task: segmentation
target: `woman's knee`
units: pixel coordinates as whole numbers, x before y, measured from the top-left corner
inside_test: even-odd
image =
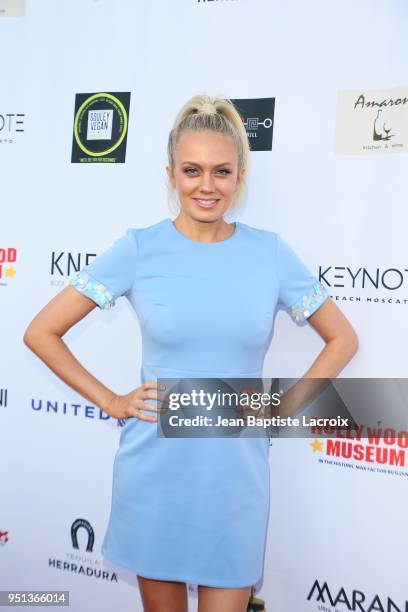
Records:
[[[141,576],[137,576],[138,583],[144,610],[144,612],[187,612],[187,588],[185,582],[165,581],[145,578]]]
[[[237,588],[219,588],[203,586],[198,586],[198,612],[246,612],[251,592],[251,587]]]

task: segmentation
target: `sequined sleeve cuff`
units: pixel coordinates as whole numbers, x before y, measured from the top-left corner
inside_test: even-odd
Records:
[[[92,278],[86,271],[80,271],[69,278],[69,283],[81,293],[94,301],[102,309],[107,310],[112,308],[115,304],[114,296],[111,293],[106,286]]]
[[[290,314],[295,321],[304,321],[316,311],[319,307],[329,296],[329,294],[325,286],[320,282],[316,282],[313,286],[312,290],[297,301],[290,309]]]

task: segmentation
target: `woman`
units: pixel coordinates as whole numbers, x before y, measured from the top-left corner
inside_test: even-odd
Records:
[[[279,234],[237,222],[229,225],[222,216],[242,197],[249,155],[248,140],[241,118],[230,101],[198,95],[187,102],[179,112],[169,136],[167,170],[170,188],[179,199],[180,211],[174,222],[167,218],[148,227],[130,229],[109,248],[71,278],[69,284],[38,313],[26,330],[24,341],[62,380],[112,417],[126,419],[114,465],[111,516],[101,550],[108,559],[136,573],[145,612],[182,612],[187,609],[187,583],[198,585],[199,612],[238,612],[246,610],[251,588],[261,578],[269,505],[268,438],[158,437],[153,412],[159,411],[163,395],[157,385],[157,378],[261,378],[264,357],[270,342],[277,304],[287,307],[294,319],[307,319],[326,343],[304,377],[312,378],[335,377],[357,350],[356,333],[319,283]],[[141,385],[124,396],[115,394],[83,368],[62,340],[62,336],[97,305],[104,310],[112,307],[118,297],[126,295],[140,319],[143,345]],[[145,403],[149,398],[160,405]]]

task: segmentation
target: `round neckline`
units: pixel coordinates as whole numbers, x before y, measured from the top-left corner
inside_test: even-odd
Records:
[[[175,225],[171,218],[167,218],[168,222],[174,234],[178,236],[184,241],[191,244],[199,245],[203,245],[204,247],[218,245],[232,242],[238,233],[240,223],[237,221],[234,222],[235,226],[235,230],[232,235],[227,238],[223,240],[212,242],[206,242],[194,240],[188,237],[178,230]]]

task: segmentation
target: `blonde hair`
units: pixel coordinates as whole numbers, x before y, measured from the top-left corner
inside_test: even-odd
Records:
[[[203,94],[194,96],[183,105],[176,117],[168,139],[167,151],[169,165],[174,168],[174,151],[180,136],[186,132],[208,130],[227,135],[233,140],[237,147],[238,157],[238,172],[241,173],[241,178],[236,190],[233,205],[238,204],[242,199],[245,191],[250,149],[248,138],[242,118],[231,101],[223,98]],[[172,185],[168,184],[169,192],[172,200],[174,201],[175,191]]]

